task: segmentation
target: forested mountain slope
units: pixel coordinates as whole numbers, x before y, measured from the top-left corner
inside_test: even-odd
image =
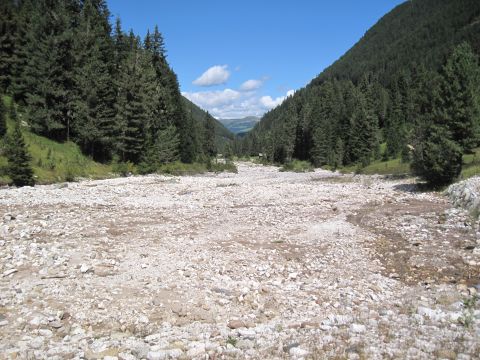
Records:
[[[455,45],[467,40],[472,46],[475,52],[480,53],[480,3],[476,0],[414,0],[403,3],[380,19],[357,43],[338,60],[312,81],[311,85],[317,85],[328,79],[334,78],[341,79],[349,79],[355,82],[359,81],[364,73],[369,72],[375,73],[382,84],[388,85],[399,70],[412,67],[416,64],[423,64],[429,69],[439,69]]]
[[[221,150],[231,140],[233,140],[234,136],[232,132],[225,127],[221,122],[216,119],[206,111],[202,109],[188,99],[184,97],[183,98],[184,105],[188,114],[191,114],[193,120],[197,123],[199,127],[199,131],[202,131],[202,127],[204,127],[208,118],[213,121],[215,128],[215,139],[217,146],[217,148]]]
[[[189,115],[179,89],[177,77],[168,63],[164,40],[157,26],[142,39],[132,32],[124,32],[119,18],[112,26],[110,22],[111,15],[105,0],[5,0],[0,2],[0,93],[12,96],[18,105],[17,109],[24,125],[29,127],[34,133],[59,142],[73,141],[79,145],[84,153],[97,161],[109,162],[113,159],[123,162],[142,164],[153,171],[157,165],[177,160],[189,163],[205,158],[207,152],[211,155],[216,152],[213,142],[215,129]],[[225,130],[216,125],[222,136],[226,136]]]
[[[439,163],[457,162],[461,151],[468,151],[478,144],[478,126],[480,121],[478,53],[480,49],[480,2],[475,0],[417,0],[403,3],[386,15],[364,35],[357,44],[304,88],[298,91],[279,106],[267,113],[248,136],[233,146],[236,152],[244,154],[265,153],[271,161],[284,162],[294,158],[311,161],[317,165],[338,166],[352,164],[366,165],[375,159],[401,157],[406,161],[415,160],[415,148],[418,160]],[[428,132],[438,134],[434,141],[438,148],[449,148],[448,155],[433,154],[424,146]],[[439,158],[445,155],[449,160]]]

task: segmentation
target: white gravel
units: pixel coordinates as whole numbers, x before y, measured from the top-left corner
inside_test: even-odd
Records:
[[[66,186],[53,185],[0,190],[0,358],[34,359],[192,359],[248,358],[252,359],[317,358],[379,359],[392,358],[442,358],[475,359],[480,353],[480,304],[474,300],[475,281],[462,274],[477,274],[480,261],[473,231],[473,249],[452,249],[469,260],[453,283],[441,280],[419,281],[413,264],[407,277],[400,269],[389,268],[388,254],[381,245],[387,235],[374,231],[386,228],[397,231],[412,244],[407,253],[413,260],[416,240],[424,230],[438,226],[435,217],[415,215],[419,222],[396,223],[379,211],[366,227],[351,219],[384,206],[408,206],[409,202],[435,204],[446,213],[445,225],[453,236],[467,231],[457,225],[466,221],[468,215],[460,210],[452,210],[444,198],[434,193],[409,192],[411,180],[385,180],[378,177],[340,175],[324,171],[300,174],[279,172],[277,168],[239,163],[239,173],[184,177],[150,176],[70,183]],[[435,268],[440,272],[459,271],[453,261],[450,269]],[[431,241],[432,251],[448,245]],[[421,238],[425,243],[436,236],[429,232]],[[430,258],[419,250],[423,264]]]

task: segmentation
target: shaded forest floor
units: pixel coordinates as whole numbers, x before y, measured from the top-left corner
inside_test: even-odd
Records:
[[[336,174],[321,170],[308,173],[278,172],[278,168],[238,163],[239,174],[213,174],[179,177],[155,175],[1,190],[0,293],[0,358],[82,358],[97,359],[112,356],[121,359],[206,358],[292,358],[474,358],[480,351],[480,305],[475,296],[479,283],[480,256],[477,223],[463,210],[452,208],[441,194],[416,192],[411,179],[389,180],[376,176]]]

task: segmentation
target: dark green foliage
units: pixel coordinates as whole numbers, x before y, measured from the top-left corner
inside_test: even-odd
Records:
[[[151,145],[147,150],[143,160],[139,165],[140,172],[144,174],[156,172],[161,166],[167,164],[177,161],[179,157],[178,151],[179,147],[179,138],[176,129],[173,125],[166,126],[168,127],[157,132],[157,136],[152,147]]]
[[[449,129],[452,134],[452,139],[460,145],[464,151],[469,151],[478,145],[480,126],[480,69],[477,56],[473,53],[469,43],[463,43],[457,46],[441,71],[443,78],[440,97],[438,99],[438,115],[441,119],[440,121]]]
[[[180,93],[177,78],[167,62],[164,40],[157,27],[141,42],[132,32],[128,35],[123,32],[119,18],[115,23],[113,34],[110,22],[110,14],[105,0],[4,0],[0,5],[0,89],[14,96],[15,101],[21,104],[25,119],[33,132],[58,141],[75,141],[85,153],[98,161],[107,162],[116,157],[121,162],[144,163],[151,160],[153,168],[162,163],[174,161],[179,155],[183,161],[192,162],[202,155],[202,135],[197,130],[203,127],[204,120],[187,116],[185,101]]]
[[[425,94],[419,98],[419,117],[421,121],[418,125],[412,162],[412,171],[433,186],[445,185],[453,181],[460,173],[462,165],[462,152],[470,150],[478,143],[479,116],[479,105],[478,101],[480,93],[478,82],[478,74],[480,70],[476,59],[467,44],[460,44],[453,52],[443,68],[441,75],[423,79],[424,83],[419,94]]]
[[[214,157],[217,152],[215,141],[215,124],[213,119],[207,111],[204,125],[203,148],[203,153],[209,157]]]
[[[22,85],[25,92],[17,96],[25,100],[28,116],[31,128],[37,133],[62,141],[68,137],[68,127],[71,117],[73,105],[73,77],[72,73],[73,65],[73,33],[71,27],[71,22],[75,15],[70,9],[65,1],[38,1],[31,4],[30,15],[36,20],[29,23],[22,24],[25,28],[25,42],[24,47],[20,53],[25,57],[25,63],[20,72],[18,82]]]
[[[0,91],[4,92],[10,87],[14,70],[15,36],[17,32],[17,24],[15,18],[14,2],[10,0],[4,0],[0,2]]]
[[[450,53],[452,48],[463,40],[470,42],[474,47],[475,52],[480,52],[480,44],[478,40],[480,33],[480,24],[478,20],[480,15],[480,2],[476,0],[416,0],[414,1],[405,1],[380,19],[349,51],[312,81],[312,85],[317,85],[329,79],[347,79],[357,82],[368,72],[376,74],[379,80],[384,86],[388,86],[397,74],[405,69],[410,68],[415,64],[423,64],[430,69],[438,69]]]
[[[7,129],[6,116],[7,110],[2,97],[1,92],[0,94],[0,138],[5,136]]]
[[[7,170],[7,174],[11,179],[14,185],[19,187],[24,186],[33,186],[34,184],[33,171],[30,162],[31,159],[26,146],[20,127],[20,122],[16,120],[13,132],[7,136],[5,152],[8,161]]]
[[[414,161],[412,168],[432,185],[448,182],[456,177],[461,166],[458,150],[466,152],[479,145],[480,107],[480,80],[478,60],[480,31],[480,2],[475,0],[417,0],[403,3],[386,15],[350,50],[309,84],[266,114],[250,133],[234,142],[233,149],[239,155],[256,155],[263,152],[269,161],[288,162],[293,158],[309,161],[318,166],[336,167],[354,165],[360,169],[376,159],[390,160],[401,157],[404,162]]]
[[[449,184],[459,176],[462,168],[462,148],[454,141],[450,139],[450,135],[446,129],[435,125],[431,125],[424,129],[425,133],[421,142],[417,145],[413,154],[412,169],[415,175],[419,176],[432,186],[441,186]]]

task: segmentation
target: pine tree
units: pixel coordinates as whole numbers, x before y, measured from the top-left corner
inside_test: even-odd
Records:
[[[452,139],[456,142],[466,151],[470,151],[479,143],[480,127],[480,68],[478,64],[478,59],[468,43],[462,43],[456,47],[443,68],[442,75],[443,78],[441,90],[441,96],[439,97],[438,116],[443,124],[448,127],[452,135]]]
[[[15,18],[14,3],[10,0],[5,0],[0,2],[0,77],[0,91],[4,92],[9,89],[12,82],[13,72],[13,65],[15,48],[16,44],[15,44],[17,28],[17,23]]]
[[[6,143],[6,149],[5,153],[8,161],[7,170],[7,174],[11,179],[14,185],[18,187],[25,186],[33,186],[34,184],[33,171],[30,164],[31,159],[26,146],[21,130],[19,121],[15,121],[15,127],[12,133],[8,135]]]
[[[424,135],[421,142],[416,147],[413,155],[412,168],[414,174],[424,179],[431,186],[442,186],[450,183],[459,176],[462,168],[462,148],[455,141],[451,140],[451,136],[446,128],[433,124],[429,124],[424,130]]]
[[[73,76],[74,59],[73,54],[73,32],[72,27],[76,18],[75,7],[71,4],[74,0],[68,1],[51,0],[53,1],[40,1],[30,8],[31,15],[38,20],[31,23],[27,30],[26,38],[28,39],[23,55],[28,59],[23,67],[20,84],[26,92],[15,97],[25,98],[29,122],[33,131],[40,134],[56,140],[63,141],[69,139],[70,127],[73,111],[73,89],[74,85]]]
[[[3,100],[2,94],[0,92],[0,138],[3,138],[7,132],[6,115],[7,110]]]
[[[139,39],[136,39],[132,31],[129,37],[129,53],[127,58],[123,63],[123,71],[120,79],[118,83],[119,91],[117,98],[117,123],[120,124],[116,147],[122,161],[129,161],[134,163],[138,163],[142,157],[145,144],[145,127],[147,120],[147,110],[145,106],[145,96],[141,74],[140,55],[141,50]]]
[[[77,91],[74,111],[75,135],[77,141],[85,152],[98,161],[106,161],[111,158],[118,129],[115,122],[115,101],[116,93],[113,74],[115,67],[115,61],[113,41],[110,36],[111,28],[108,20],[110,15],[104,0],[86,0],[81,11],[79,23],[76,30],[75,54],[76,52],[75,82]]]
[[[368,110],[366,100],[362,92],[358,91],[356,97],[357,97],[356,104],[351,119],[350,140],[349,144],[350,158],[351,162],[360,164],[363,166],[369,165],[376,146],[377,122]]]
[[[462,166],[462,148],[453,138],[452,133],[444,123],[444,119],[439,116],[438,106],[441,98],[441,84],[442,80],[440,76],[431,73],[430,76],[423,77],[423,83],[419,85],[419,90],[417,98],[417,105],[419,110],[417,124],[413,141],[413,150],[411,166],[413,173],[420,177],[433,187],[446,185],[450,183],[460,174]]]
[[[323,166],[328,164],[328,160],[329,148],[324,128],[317,128],[314,133],[313,138],[314,145],[311,152],[311,156],[313,164],[317,166]]]
[[[203,147],[204,154],[209,157],[214,157],[217,152],[215,141],[215,123],[213,119],[207,111],[205,118],[204,126]]]

